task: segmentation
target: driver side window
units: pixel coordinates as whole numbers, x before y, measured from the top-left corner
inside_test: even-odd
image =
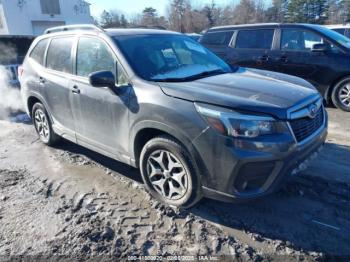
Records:
[[[335,52],[339,51],[337,47],[330,43],[325,39],[321,36],[313,32],[307,30],[297,29],[284,29],[282,30],[281,41],[281,50],[288,51],[311,51],[314,45],[317,44],[326,44],[328,45],[330,50],[334,52]]]
[[[116,85],[124,85],[128,83],[126,75],[121,67],[117,62],[115,56],[110,49],[104,42],[100,40],[95,38],[85,37],[80,37],[78,45],[76,63],[78,76],[87,77],[92,73],[99,71],[111,71],[115,76],[119,76],[116,80]]]

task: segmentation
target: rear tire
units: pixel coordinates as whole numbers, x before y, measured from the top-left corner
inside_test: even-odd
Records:
[[[331,96],[333,104],[338,108],[344,111],[349,112],[350,112],[350,77],[346,77],[339,81],[334,87],[332,91],[332,96]]]
[[[180,208],[188,208],[196,204],[202,197],[201,185],[196,166],[187,150],[179,142],[168,136],[160,136],[148,141],[142,150],[140,158],[140,167],[143,180],[146,187],[150,194],[158,200],[171,206],[174,206]]]
[[[61,138],[53,131],[51,120],[44,106],[40,103],[35,103],[32,109],[32,115],[33,123],[40,140],[45,144],[49,146],[53,146],[59,142]]]

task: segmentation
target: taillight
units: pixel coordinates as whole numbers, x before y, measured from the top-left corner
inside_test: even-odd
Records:
[[[24,68],[21,66],[19,66],[18,69],[18,76],[22,76],[24,71]]]

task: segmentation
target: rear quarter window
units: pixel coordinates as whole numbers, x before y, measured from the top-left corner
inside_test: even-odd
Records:
[[[38,63],[42,65],[44,65],[44,60],[45,52],[47,47],[48,41],[48,39],[44,39],[44,40],[39,41],[33,49],[30,55],[30,57]]]
[[[235,48],[256,49],[271,49],[273,40],[274,33],[274,29],[259,29],[255,30],[241,30],[239,31],[236,39]]]
[[[72,63],[71,52],[73,44],[73,38],[69,37],[64,37],[60,38],[55,38],[51,41],[47,54],[47,68],[66,73],[72,73]]]
[[[345,28],[334,28],[336,29],[332,29],[332,30],[337,32],[343,35],[345,35]]]
[[[209,32],[207,33],[202,37],[200,42],[203,44],[208,45],[227,45],[229,44],[232,37],[233,33],[232,31],[228,31],[224,32]]]

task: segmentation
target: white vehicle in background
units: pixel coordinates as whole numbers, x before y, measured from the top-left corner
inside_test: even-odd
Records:
[[[200,41],[198,40],[200,39],[202,35],[201,34],[193,33],[187,33],[186,35],[196,41]]]
[[[18,78],[18,70],[19,64],[9,64],[11,65],[6,65],[4,66],[8,73],[8,82],[9,86],[13,87],[20,88],[20,84]]]
[[[340,24],[326,25],[324,26],[343,35],[349,38],[350,38],[350,23],[344,23],[346,24]]]
[[[33,36],[22,36],[6,35],[2,35],[0,38],[0,67],[6,70],[7,75],[2,77],[6,77],[8,83],[5,83],[9,86],[19,88],[20,84],[18,78],[18,68],[22,63],[27,52],[34,38]]]

